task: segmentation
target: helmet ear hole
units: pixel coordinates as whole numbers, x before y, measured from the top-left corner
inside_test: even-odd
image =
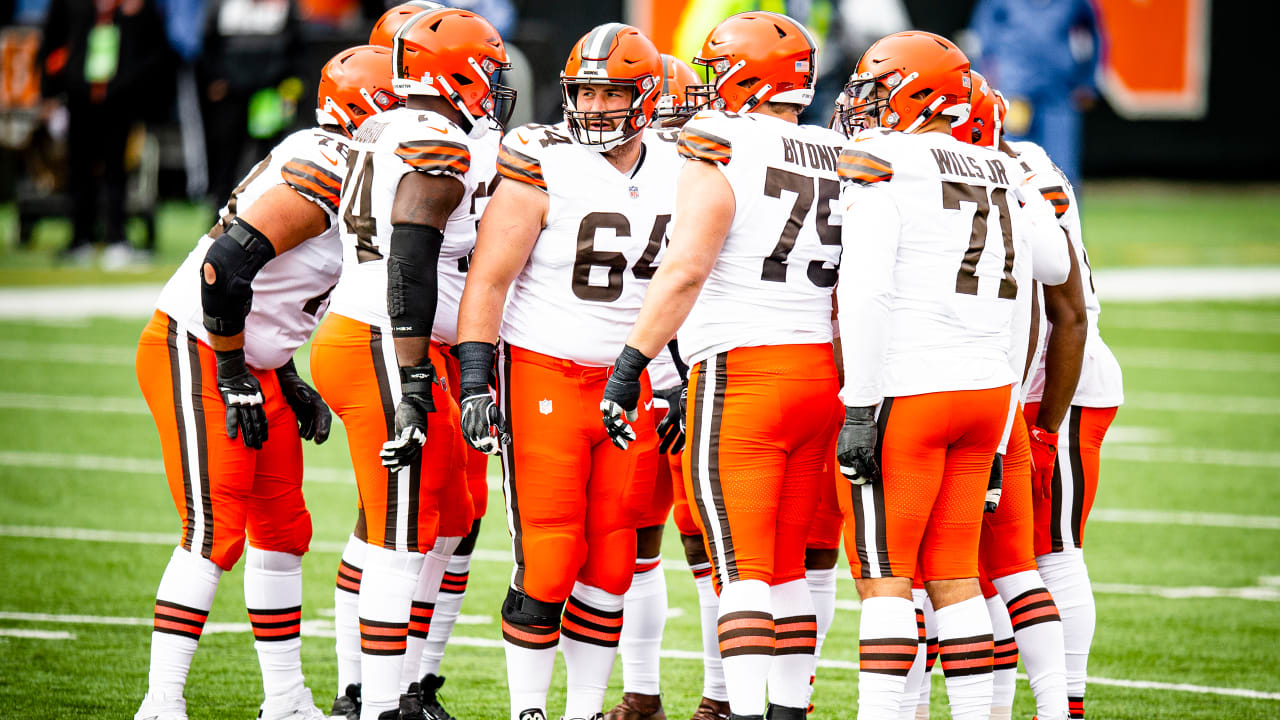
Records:
[[[474,83],[473,81],[469,78],[459,73],[454,73],[450,76],[458,86],[463,87]]]

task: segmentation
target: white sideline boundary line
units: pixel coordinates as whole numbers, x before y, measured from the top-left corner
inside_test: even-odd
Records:
[[[1117,679],[1088,676],[1089,683],[1127,688],[1228,696],[1268,700],[1280,700],[1280,693],[1268,692],[1242,688],[1230,688],[1152,681]],[[140,618],[112,616],[60,615],[0,611],[0,619],[9,621],[142,627],[150,627],[155,619],[148,617]],[[449,641],[458,646],[501,650],[504,646],[500,639],[455,635]],[[40,637],[44,639],[75,639],[74,634],[22,629],[0,629],[0,635],[27,637]],[[302,635],[310,637],[334,637],[332,623],[324,620],[307,620],[302,622]],[[251,624],[247,623],[207,623],[203,633],[251,633]],[[675,660],[702,661],[702,651],[664,649],[659,652],[662,658]],[[816,663],[819,667],[857,672],[859,663],[845,660],[821,659]],[[1025,679],[1025,675],[1019,674],[1020,678]]]

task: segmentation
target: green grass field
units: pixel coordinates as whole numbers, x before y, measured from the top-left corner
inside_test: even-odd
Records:
[[[1280,477],[1280,301],[1106,304],[1102,331],[1124,365],[1128,404],[1120,412],[1104,450],[1103,481],[1088,534],[1087,557],[1097,592],[1098,626],[1090,667],[1089,712],[1091,718],[1263,718],[1280,714]],[[145,691],[152,603],[179,527],[159,463],[159,441],[133,377],[133,349],[145,318],[133,320],[0,321],[0,717],[128,718]],[[1094,267],[1157,264],[1280,264],[1280,209],[1274,199],[1221,193],[1167,197],[1140,189],[1088,194],[1086,219]],[[500,494],[492,493],[461,623],[443,666],[445,705],[463,720],[506,717],[505,673],[497,616],[510,572]],[[315,526],[314,550],[304,560],[304,667],[318,703],[327,710],[336,682],[331,620],[337,556],[354,520],[355,486],[329,471],[304,485]],[[186,691],[193,720],[255,718],[261,690],[238,570],[225,574],[209,622],[242,625],[203,636]],[[817,718],[846,718],[855,714],[858,614],[852,601],[838,610],[817,678]],[[668,570],[672,612],[663,647],[674,652],[699,650],[697,597],[688,571]],[[701,663],[679,658],[663,659],[664,700],[670,717],[688,717],[701,688]],[[0,255],[0,286],[98,280],[93,271],[79,271],[74,280],[21,252]],[[324,447],[307,446],[307,466],[338,471],[349,467],[343,432],[338,424]],[[163,238],[162,259],[179,261],[195,235]],[[1251,214],[1236,227],[1214,223],[1213,214],[1234,203]],[[162,227],[203,230],[200,214],[180,209]],[[1025,681],[1020,681],[1015,717],[1030,717],[1035,710]],[[941,679],[934,678],[934,718],[948,717]],[[846,573],[838,586],[840,601],[857,600]],[[663,555],[682,561],[678,540],[670,532]],[[620,696],[621,670],[615,669],[607,706]],[[564,705],[554,688],[549,709],[554,717]],[[562,663],[552,687],[563,688]]]

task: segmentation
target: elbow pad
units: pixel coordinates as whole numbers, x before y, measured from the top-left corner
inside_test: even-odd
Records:
[[[431,337],[437,303],[438,260],[443,240],[442,230],[422,224],[394,224],[387,263],[387,305],[393,337]]]
[[[252,281],[265,264],[275,257],[275,250],[268,238],[242,219],[237,218],[226,232],[219,236],[209,249],[201,266],[201,298],[205,328],[211,333],[221,336],[233,336],[242,332],[252,303]]]

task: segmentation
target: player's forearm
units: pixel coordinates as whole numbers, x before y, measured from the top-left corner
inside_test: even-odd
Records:
[[[244,348],[244,332],[231,336],[220,336],[209,332],[209,346],[216,352],[232,351]]]
[[[882,371],[887,343],[889,311],[887,298],[847,293],[841,295],[839,318],[842,339],[856,338],[856,342],[843,345],[841,349],[844,379],[840,396],[845,405],[851,407],[862,407],[878,404],[883,397]]]
[[[659,268],[650,285],[636,323],[626,342],[649,358],[656,357],[674,336],[687,317],[697,298],[706,279],[706,275],[681,266],[664,264]]]
[[[475,275],[473,265],[473,272],[468,278],[460,304],[457,324],[458,330],[458,342],[478,342],[493,343],[497,341],[507,292],[506,288]]]

